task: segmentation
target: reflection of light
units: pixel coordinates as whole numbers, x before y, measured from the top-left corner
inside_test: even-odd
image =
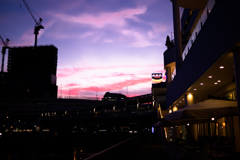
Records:
[[[224,128],[226,124],[224,123],[226,122],[222,122],[222,125]]]
[[[187,96],[188,99],[193,99],[193,96],[190,92]]]
[[[192,94],[190,92],[187,96],[187,99],[188,105],[192,105],[194,102],[194,98]]]
[[[175,105],[173,108],[173,112],[178,110],[178,109]]]

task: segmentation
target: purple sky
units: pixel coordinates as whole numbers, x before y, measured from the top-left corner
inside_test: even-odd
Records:
[[[28,4],[43,20],[42,25],[46,28],[40,31],[38,41],[38,45],[43,45],[54,44],[58,49],[58,57],[57,84],[59,88],[59,96],[63,97],[71,95],[73,97],[96,97],[101,98],[107,91],[124,94],[130,96],[145,94],[151,93],[151,74],[158,72],[165,73],[163,67],[163,53],[166,49],[165,45],[166,35],[170,36],[173,31],[172,18],[172,9],[170,0],[40,0],[25,0]],[[34,45],[34,36],[33,31],[35,23],[25,6],[22,0],[1,0],[0,11],[0,35],[5,35],[10,39],[9,46]],[[38,19],[38,15],[34,16]]]

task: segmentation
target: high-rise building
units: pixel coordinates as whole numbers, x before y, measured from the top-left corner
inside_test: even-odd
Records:
[[[52,45],[48,46],[38,46],[37,48],[31,47],[13,47],[9,49],[8,60],[8,72],[4,74],[8,81],[4,80],[5,84],[1,84],[1,88],[6,88],[0,92],[1,97],[12,98],[57,98],[56,72],[57,68],[57,55],[58,51],[56,47]]]

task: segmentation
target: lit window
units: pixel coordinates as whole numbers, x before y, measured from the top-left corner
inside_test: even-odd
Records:
[[[196,89],[195,87],[194,91],[198,90]]]
[[[213,84],[217,85],[219,83],[216,82]]]
[[[212,78],[212,76],[208,76],[208,78]]]
[[[200,85],[203,85],[203,83],[200,83]]]
[[[223,69],[224,69],[224,66],[221,66],[218,68]]]
[[[219,83],[222,81],[220,80],[216,81]]]

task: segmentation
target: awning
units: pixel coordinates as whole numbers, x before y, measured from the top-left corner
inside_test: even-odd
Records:
[[[208,99],[208,100],[194,104],[178,110],[174,112],[166,114],[164,120],[170,122],[174,122],[177,124],[179,124],[188,121],[196,122],[199,121],[210,120],[211,118],[215,118],[215,119],[227,116],[233,116],[238,115],[237,101],[225,100],[212,99]]]

